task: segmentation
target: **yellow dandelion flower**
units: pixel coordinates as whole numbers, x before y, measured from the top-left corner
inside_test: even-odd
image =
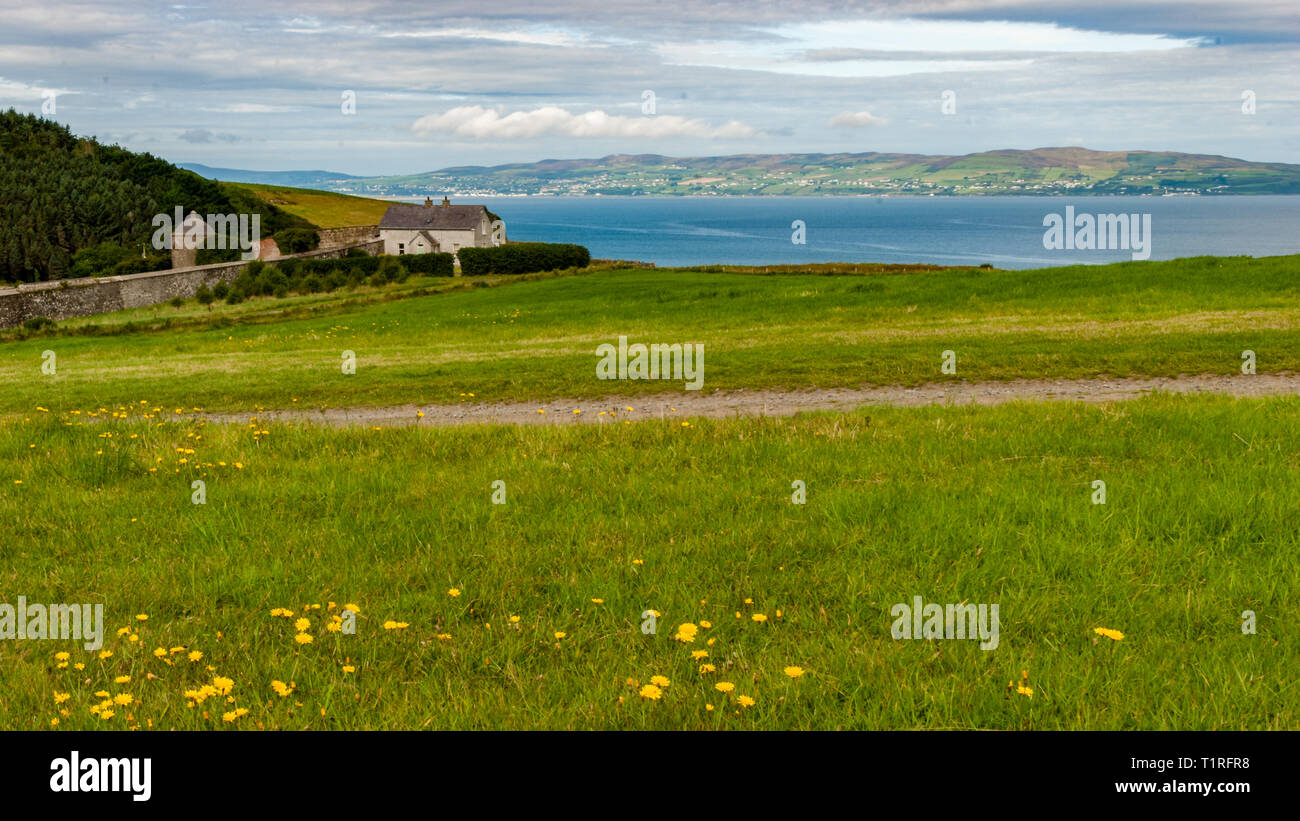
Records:
[[[272,680],[271,685],[272,689],[281,697],[286,697],[293,693],[296,687],[296,684],[286,684],[285,682],[278,680]]]
[[[1116,630],[1098,627],[1100,628],[1094,628],[1094,632],[1099,635],[1109,638],[1115,641],[1123,640],[1124,636],[1122,632]]]
[[[705,650],[697,650],[693,651],[691,655],[694,660],[702,659],[708,657],[709,653]]]
[[[735,689],[734,683],[724,681],[722,682],[718,682],[714,685],[716,690],[726,693],[731,692]]]
[[[703,675],[704,674],[711,673],[716,671],[715,665],[708,663],[704,663],[699,666],[699,673]]]
[[[122,675],[115,678],[114,681],[115,683],[120,684],[129,683],[132,678],[128,675]]]
[[[191,662],[196,662],[200,661],[203,657],[203,653],[200,651],[194,650],[196,651],[190,651],[187,655],[188,660]]]
[[[409,623],[392,620],[387,620],[382,624],[384,630],[404,629],[409,626]]]
[[[297,643],[301,645],[312,643],[314,639],[310,634],[304,633],[297,633],[294,638]]]
[[[754,622],[761,623],[767,621],[767,616],[762,613],[756,613],[752,614],[751,618]]]
[[[67,701],[70,697],[70,693],[64,692],[60,692],[56,691],[53,693],[53,697],[56,704],[60,704]]]
[[[655,685],[661,688],[666,688],[670,686],[671,682],[667,677],[660,675],[651,676],[650,682]]]
[[[791,678],[797,678],[801,676],[805,673],[804,669],[798,666],[788,666],[784,668],[784,673]]]
[[[639,694],[642,698],[653,700],[657,700],[661,698],[662,694],[662,690],[660,687],[653,684],[646,684],[640,689]]]
[[[747,695],[742,695],[737,698],[737,702],[743,707],[749,707],[755,705],[755,700]]]
[[[120,706],[127,706],[133,703],[134,699],[134,695],[127,693],[119,693],[113,697],[114,703]]]
[[[554,637],[557,641],[566,637],[567,633],[560,631],[556,631],[554,634]]]
[[[695,624],[687,622],[680,625],[677,629],[677,631],[673,638],[686,643],[693,642],[695,639],[699,628]]]

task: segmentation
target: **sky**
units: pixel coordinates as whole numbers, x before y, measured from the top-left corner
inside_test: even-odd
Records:
[[[0,107],[47,115],[81,134],[175,161],[254,170],[320,169],[358,175],[411,174],[448,167],[648,153],[676,156],[806,152],[889,152],[943,154],[1066,145],[1105,150],[1167,150],[1224,155],[1257,161],[1300,162],[1300,3],[1295,0],[1189,0],[1145,3],[1008,0],[867,0],[856,2],[661,0],[462,0],[170,3],[113,0],[91,3],[0,1]]]

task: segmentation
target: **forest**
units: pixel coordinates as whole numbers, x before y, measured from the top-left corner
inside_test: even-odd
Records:
[[[162,269],[171,266],[168,251],[149,248],[154,214],[171,212],[177,206],[203,214],[260,213],[263,234],[294,237],[296,245],[304,234],[313,234],[316,226],[265,202],[249,192],[201,177],[147,153],[138,153],[75,135],[64,125],[11,109],[0,113],[0,282],[31,282],[72,277],[107,275]],[[200,264],[237,258],[238,251],[203,250],[197,259]]]

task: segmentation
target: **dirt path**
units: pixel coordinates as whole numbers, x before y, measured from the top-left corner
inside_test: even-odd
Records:
[[[1300,374],[1274,373],[1251,375],[1208,375],[1172,377],[1057,380],[1022,380],[999,382],[930,384],[913,387],[886,386],[855,389],[819,389],[785,392],[744,390],[710,393],[675,393],[633,398],[614,398],[495,404],[475,403],[448,405],[272,410],[262,412],[258,418],[270,421],[305,421],[336,426],[459,425],[481,423],[506,424],[591,424],[666,418],[756,416],[780,416],[815,410],[847,410],[863,406],[992,405],[1019,400],[1109,402],[1135,398],[1156,391],[1175,393],[1210,393],[1246,397],[1300,394]],[[202,414],[215,422],[247,422],[250,414]]]

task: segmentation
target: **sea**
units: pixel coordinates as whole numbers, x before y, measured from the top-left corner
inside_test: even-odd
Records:
[[[931,197],[927,196],[841,197],[452,197],[455,202],[483,203],[504,220],[509,240],[577,243],[588,247],[594,258],[650,261],[661,267],[721,264],[752,265],[830,262],[926,263],[948,265],[981,265],[1019,269],[1076,264],[1098,264],[1133,259],[1133,249],[1045,248],[1044,241],[1054,213],[1063,223],[1069,206],[1077,223],[1084,215],[1135,214],[1138,229],[1150,218],[1149,259],[1157,260],[1203,255],[1264,256],[1300,253],[1300,196],[1229,196]]]

